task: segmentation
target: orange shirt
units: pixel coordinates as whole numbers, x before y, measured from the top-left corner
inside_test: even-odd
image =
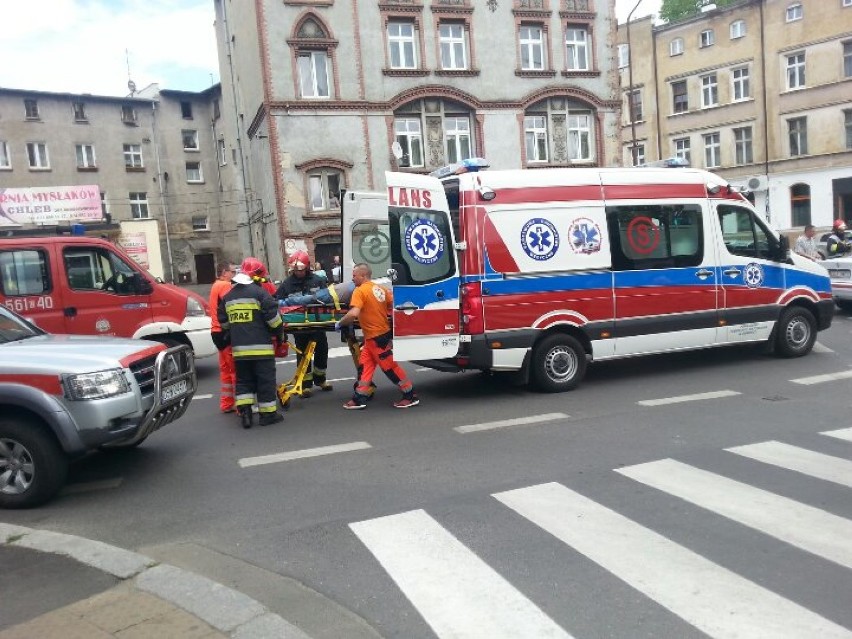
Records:
[[[213,284],[211,289],[209,301],[209,310],[211,318],[211,332],[217,332],[221,331],[221,326],[217,316],[218,305],[220,300],[232,287],[232,282],[228,280],[217,279]]]
[[[391,312],[393,300],[391,291],[371,281],[366,281],[355,289],[349,305],[360,309],[358,320],[363,333],[366,338],[374,338],[390,331],[388,316]]]

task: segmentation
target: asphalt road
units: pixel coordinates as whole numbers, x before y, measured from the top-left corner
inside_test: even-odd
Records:
[[[480,373],[445,374],[404,365],[415,381],[422,405],[404,412],[390,406],[399,393],[381,378],[377,396],[366,411],[343,411],[354,375],[348,355],[331,359],[329,378],[338,380],[334,391],[295,401],[283,424],[243,431],[234,416],[219,414],[215,362],[199,361],[200,388],[186,417],[158,433],[137,450],[95,455],[73,466],[71,485],[59,498],[37,510],[0,512],[0,521],[84,536],[167,559],[237,586],[317,636],[446,637],[673,637],[729,636],[852,637],[852,409],[852,316],[840,312],[811,355],[795,360],[774,359],[755,348],[722,349],[593,365],[578,391],[556,395],[537,394]],[[278,368],[281,381],[294,367],[287,362]]]

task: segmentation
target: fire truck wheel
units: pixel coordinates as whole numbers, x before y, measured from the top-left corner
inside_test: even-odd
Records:
[[[816,339],[816,322],[812,313],[806,308],[793,306],[788,308],[782,312],[776,330],[776,353],[781,356],[789,358],[803,356],[811,351]]]
[[[553,334],[542,339],[534,348],[531,360],[531,377],[536,388],[543,392],[560,392],[574,389],[584,377],[586,366],[586,354],[581,344],[573,336],[562,334]]]

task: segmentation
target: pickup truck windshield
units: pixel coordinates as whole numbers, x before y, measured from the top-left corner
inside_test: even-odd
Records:
[[[44,333],[25,320],[4,307],[0,307],[0,344],[22,340],[39,335]]]

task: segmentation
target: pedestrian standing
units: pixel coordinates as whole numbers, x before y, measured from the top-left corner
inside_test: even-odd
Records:
[[[816,231],[814,225],[808,223],[804,228],[803,234],[797,238],[794,249],[794,252],[807,258],[816,261],[820,259],[817,249],[815,237]]]
[[[342,282],[342,268],[340,260],[340,256],[336,255],[333,258],[333,263],[331,271],[332,275],[332,283],[337,284]]]
[[[357,320],[365,337],[359,360],[359,376],[353,397],[343,407],[349,410],[365,409],[367,400],[372,395],[372,379],[377,365],[393,383],[398,385],[403,394],[402,398],[394,403],[395,408],[409,408],[419,404],[419,399],[414,391],[412,383],[402,368],[394,361],[392,349],[392,333],[388,319],[393,304],[392,293],[383,287],[371,281],[372,271],[370,266],[362,262],[354,267],[352,279],[356,287],[350,302],[350,311],[334,325],[336,330],[352,324]]]
[[[218,316],[222,329],[229,331],[236,371],[236,406],[241,418],[243,428],[251,428],[253,420],[252,406],[257,402],[260,426],[274,424],[284,419],[277,409],[277,393],[274,336],[280,341],[284,339],[283,323],[275,299],[248,274],[255,271],[259,261],[254,258],[245,258],[241,268],[242,272],[234,276],[232,289],[225,294],[219,303]]]
[[[218,350],[220,379],[220,410],[224,413],[234,412],[235,407],[235,389],[236,379],[234,363],[228,332],[222,330],[218,317],[218,309],[220,300],[232,287],[232,279],[237,271],[231,262],[220,263],[218,271],[219,276],[212,286],[209,301],[209,311],[211,319],[211,336]]]

